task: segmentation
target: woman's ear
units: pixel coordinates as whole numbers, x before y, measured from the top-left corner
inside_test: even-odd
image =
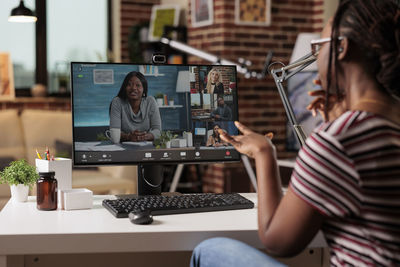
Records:
[[[340,41],[337,50],[338,60],[342,60],[346,57],[348,52],[349,46],[348,38],[345,37],[341,40]]]

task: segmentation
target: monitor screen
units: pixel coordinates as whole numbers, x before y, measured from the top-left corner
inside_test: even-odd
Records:
[[[75,166],[102,165],[143,164],[221,162],[238,161],[241,155],[229,144],[222,141],[219,136],[218,128],[235,136],[238,132],[233,122],[238,119],[237,88],[236,66],[184,65],[167,65],[71,62],[71,78],[73,125],[73,156]]]

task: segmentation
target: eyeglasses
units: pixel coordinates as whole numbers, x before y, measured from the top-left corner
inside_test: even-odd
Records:
[[[328,37],[326,38],[319,39],[313,40],[311,40],[311,52],[313,56],[317,56],[318,55],[321,48],[324,43],[331,42],[332,40],[332,38]],[[343,40],[344,38],[343,36],[339,36],[338,39],[339,40]]]

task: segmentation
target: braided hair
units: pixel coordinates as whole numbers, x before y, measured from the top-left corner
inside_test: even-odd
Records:
[[[332,68],[337,68],[337,56],[336,52],[339,45],[338,35],[345,36],[349,41],[350,48],[353,44],[364,55],[365,61],[369,67],[367,70],[372,77],[374,77],[381,90],[383,90],[395,97],[400,98],[400,6],[399,1],[393,0],[341,0],[332,23],[331,42],[329,49],[329,55],[326,96],[325,110],[324,110],[326,118],[328,118],[328,100],[331,93],[329,89],[332,87],[336,90],[336,95],[341,97],[341,93],[337,83],[337,71],[333,72]],[[332,84],[333,75],[335,75],[335,84]]]

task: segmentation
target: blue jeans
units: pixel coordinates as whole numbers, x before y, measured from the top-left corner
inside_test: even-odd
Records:
[[[246,244],[239,241],[227,238],[213,238],[204,241],[197,245],[193,252],[191,260],[191,267],[243,267],[241,266],[250,267],[268,267],[266,266],[281,267],[286,266],[264,253]]]

